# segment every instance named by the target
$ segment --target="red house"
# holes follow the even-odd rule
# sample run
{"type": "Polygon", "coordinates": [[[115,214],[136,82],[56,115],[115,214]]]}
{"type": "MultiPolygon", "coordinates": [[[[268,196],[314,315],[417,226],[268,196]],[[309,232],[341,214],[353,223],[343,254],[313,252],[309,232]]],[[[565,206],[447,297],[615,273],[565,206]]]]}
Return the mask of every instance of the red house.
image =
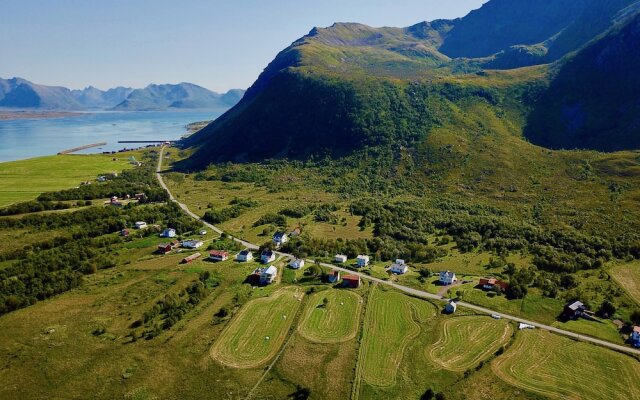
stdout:
{"type": "Polygon", "coordinates": [[[343,287],[348,288],[358,288],[360,285],[360,277],[356,275],[346,275],[342,277],[343,285],[343,287]]]}
{"type": "Polygon", "coordinates": [[[210,252],[210,256],[209,258],[214,261],[225,261],[227,260],[229,256],[228,252],[219,250],[215,250],[210,252]]]}
{"type": "Polygon", "coordinates": [[[508,283],[502,281],[494,278],[481,278],[479,284],[479,285],[482,289],[489,290],[497,290],[504,291],[509,287],[508,283]]]}

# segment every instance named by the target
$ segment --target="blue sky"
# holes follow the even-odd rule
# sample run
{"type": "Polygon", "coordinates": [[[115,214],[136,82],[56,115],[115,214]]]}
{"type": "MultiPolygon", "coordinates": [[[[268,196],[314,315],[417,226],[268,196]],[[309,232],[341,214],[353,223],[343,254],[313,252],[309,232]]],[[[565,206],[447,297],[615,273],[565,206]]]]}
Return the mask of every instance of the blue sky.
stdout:
{"type": "Polygon", "coordinates": [[[262,70],[277,53],[315,26],[328,26],[335,22],[359,22],[374,26],[408,26],[424,20],[460,17],[481,6],[486,0],[228,0],[181,0],[177,1],[157,0],[0,0],[0,78],[19,76],[37,83],[80,88],[90,85],[103,89],[119,85],[141,87],[151,83],[174,83],[186,81],[219,91],[250,86],[262,70]]]}

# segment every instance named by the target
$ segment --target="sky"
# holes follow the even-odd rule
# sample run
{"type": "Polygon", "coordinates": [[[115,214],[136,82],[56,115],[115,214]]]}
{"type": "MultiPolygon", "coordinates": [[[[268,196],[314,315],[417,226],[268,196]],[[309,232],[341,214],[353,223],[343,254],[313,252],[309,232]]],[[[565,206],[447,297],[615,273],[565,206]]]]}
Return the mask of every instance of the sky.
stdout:
{"type": "Polygon", "coordinates": [[[487,0],[190,0],[0,0],[0,78],[21,77],[39,84],[65,86],[76,90],[90,85],[103,89],[119,86],[143,87],[151,83],[191,82],[219,92],[234,88],[248,88],[278,52],[315,27],[325,27],[337,22],[358,22],[373,26],[408,26],[427,20],[462,17],[472,10],[480,7],[487,0]]]}

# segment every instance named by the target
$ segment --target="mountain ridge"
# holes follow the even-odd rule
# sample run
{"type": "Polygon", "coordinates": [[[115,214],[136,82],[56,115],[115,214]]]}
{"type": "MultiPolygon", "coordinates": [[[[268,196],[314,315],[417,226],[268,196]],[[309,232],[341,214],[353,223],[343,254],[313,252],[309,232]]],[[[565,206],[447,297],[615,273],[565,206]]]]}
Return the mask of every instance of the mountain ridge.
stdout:
{"type": "Polygon", "coordinates": [[[244,94],[244,89],[232,89],[225,93],[220,94],[191,83],[167,84],[156,85],[152,84],[142,89],[136,89],[125,87],[116,87],[104,91],[91,86],[78,90],[72,90],[59,86],[47,86],[34,83],[22,78],[15,77],[10,79],[0,79],[0,107],[11,108],[21,108],[68,111],[95,110],[133,110],[138,111],[180,109],[227,109],[237,103],[244,94]]]}

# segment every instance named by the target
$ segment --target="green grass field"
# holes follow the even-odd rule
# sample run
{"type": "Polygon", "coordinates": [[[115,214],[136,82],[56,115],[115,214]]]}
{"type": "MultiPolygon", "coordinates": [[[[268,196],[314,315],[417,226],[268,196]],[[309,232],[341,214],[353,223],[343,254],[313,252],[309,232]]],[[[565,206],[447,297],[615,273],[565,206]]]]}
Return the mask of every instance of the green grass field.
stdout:
{"type": "Polygon", "coordinates": [[[615,266],[609,270],[611,275],[625,290],[636,303],[640,304],[640,262],[632,262],[615,266]]]}
{"type": "Polygon", "coordinates": [[[395,384],[397,370],[403,359],[405,349],[411,340],[415,339],[421,332],[421,324],[426,322],[435,316],[435,307],[427,302],[406,296],[400,293],[378,289],[373,289],[369,300],[360,357],[359,371],[362,379],[371,385],[383,387],[395,384]]]}
{"type": "Polygon", "coordinates": [[[108,155],[97,154],[87,155],[57,155],[0,163],[0,207],[6,206],[13,203],[35,199],[40,194],[47,191],[54,191],[77,186],[83,181],[95,179],[97,175],[101,173],[118,172],[131,167],[127,158],[134,153],[122,153],[124,154],[108,155]]]}
{"type": "Polygon", "coordinates": [[[496,320],[486,317],[462,316],[464,317],[455,317],[445,320],[442,326],[440,339],[427,351],[427,357],[448,370],[457,371],[463,371],[475,367],[478,363],[497,351],[503,345],[508,341],[513,332],[512,324],[504,320],[496,320]]]}
{"type": "Polygon", "coordinates": [[[211,349],[211,356],[216,360],[225,365],[237,368],[255,368],[267,362],[277,353],[284,341],[297,311],[303,294],[299,288],[284,288],[274,293],[269,297],[254,300],[244,306],[233,319],[211,349]]]}
{"type": "Polygon", "coordinates": [[[533,331],[519,332],[515,342],[504,355],[496,359],[491,365],[493,370],[498,376],[514,386],[552,398],[560,399],[623,400],[640,398],[640,363],[634,358],[609,350],[568,339],[542,331],[533,331]]]}
{"type": "Polygon", "coordinates": [[[337,290],[331,289],[314,294],[307,303],[304,314],[298,327],[298,330],[303,337],[313,342],[320,343],[335,343],[347,341],[356,337],[361,308],[362,298],[354,292],[343,290],[337,290]],[[323,299],[329,300],[325,307],[323,305],[323,299]]]}

